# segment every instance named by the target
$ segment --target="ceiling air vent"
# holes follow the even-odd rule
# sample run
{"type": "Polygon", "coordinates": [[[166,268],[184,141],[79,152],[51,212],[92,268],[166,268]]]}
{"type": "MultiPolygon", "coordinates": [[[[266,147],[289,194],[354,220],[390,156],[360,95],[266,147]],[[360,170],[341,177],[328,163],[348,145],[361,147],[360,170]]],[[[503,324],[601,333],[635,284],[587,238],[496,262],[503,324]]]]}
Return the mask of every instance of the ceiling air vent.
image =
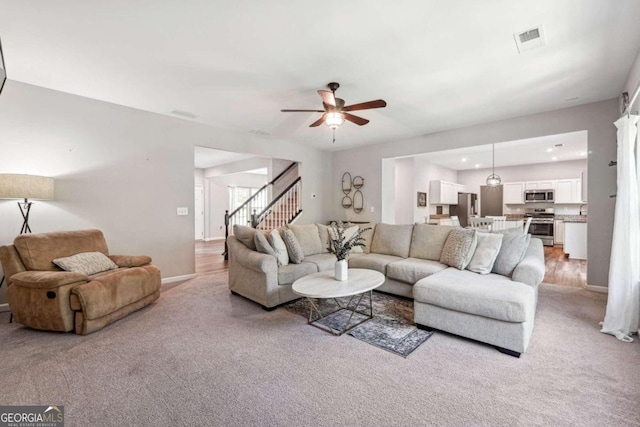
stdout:
{"type": "Polygon", "coordinates": [[[545,45],[545,39],[543,30],[543,26],[539,26],[514,34],[514,39],[516,43],[519,54],[545,45]]]}

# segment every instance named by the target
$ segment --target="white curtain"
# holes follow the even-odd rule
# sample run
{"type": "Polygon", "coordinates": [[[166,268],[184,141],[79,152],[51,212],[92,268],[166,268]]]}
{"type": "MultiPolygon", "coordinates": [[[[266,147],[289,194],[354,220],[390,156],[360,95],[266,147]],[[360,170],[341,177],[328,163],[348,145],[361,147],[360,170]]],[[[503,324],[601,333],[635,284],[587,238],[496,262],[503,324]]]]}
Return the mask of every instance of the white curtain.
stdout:
{"type": "Polygon", "coordinates": [[[637,170],[634,148],[636,143],[638,115],[626,115],[615,122],[617,129],[617,192],[609,276],[607,309],[601,332],[616,336],[619,340],[631,342],[631,334],[638,332],[640,315],[640,212],[639,193],[640,175],[637,170]]]}

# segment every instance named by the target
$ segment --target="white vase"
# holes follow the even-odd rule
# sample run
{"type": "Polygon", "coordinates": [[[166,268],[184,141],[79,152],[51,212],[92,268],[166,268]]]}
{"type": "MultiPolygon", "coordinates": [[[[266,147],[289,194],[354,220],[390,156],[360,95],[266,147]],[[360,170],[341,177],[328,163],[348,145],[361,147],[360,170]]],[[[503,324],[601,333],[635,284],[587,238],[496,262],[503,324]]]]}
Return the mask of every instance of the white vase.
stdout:
{"type": "Polygon", "coordinates": [[[347,260],[340,260],[335,263],[335,279],[340,281],[344,281],[347,280],[348,276],[348,267],[347,260]]]}

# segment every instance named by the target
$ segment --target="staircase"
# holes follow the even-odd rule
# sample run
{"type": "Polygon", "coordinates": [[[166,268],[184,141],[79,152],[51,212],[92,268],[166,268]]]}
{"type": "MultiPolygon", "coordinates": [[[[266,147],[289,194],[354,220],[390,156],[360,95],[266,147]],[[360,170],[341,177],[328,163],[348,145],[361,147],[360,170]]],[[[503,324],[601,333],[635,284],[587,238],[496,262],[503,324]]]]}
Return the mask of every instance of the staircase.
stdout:
{"type": "Polygon", "coordinates": [[[284,180],[291,177],[289,173],[298,168],[298,163],[294,162],[276,177],[261,188],[233,212],[225,211],[225,250],[223,254],[226,261],[228,257],[228,250],[226,242],[231,227],[236,224],[248,226],[262,230],[269,230],[283,226],[292,222],[302,213],[301,204],[301,177],[297,177],[276,196],[270,195],[274,189],[281,188],[284,180]],[[265,202],[272,199],[267,205],[265,202]],[[261,206],[266,206],[259,211],[261,206]]]}

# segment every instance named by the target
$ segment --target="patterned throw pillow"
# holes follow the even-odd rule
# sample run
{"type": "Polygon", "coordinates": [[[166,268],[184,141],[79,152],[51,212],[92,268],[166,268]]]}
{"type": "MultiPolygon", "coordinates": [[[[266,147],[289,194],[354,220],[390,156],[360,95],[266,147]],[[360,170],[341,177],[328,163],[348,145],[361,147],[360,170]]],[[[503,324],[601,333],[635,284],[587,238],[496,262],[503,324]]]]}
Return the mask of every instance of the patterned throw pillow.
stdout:
{"type": "Polygon", "coordinates": [[[477,237],[478,241],[477,246],[470,262],[466,268],[471,271],[481,274],[490,274],[501,247],[503,236],[503,234],[478,232],[477,237]]]}
{"type": "Polygon", "coordinates": [[[68,257],[54,259],[52,262],[65,271],[80,273],[88,275],[96,274],[105,271],[116,269],[118,268],[114,262],[101,252],[84,252],[68,257]]]}
{"type": "Polygon", "coordinates": [[[301,263],[304,258],[304,253],[295,235],[292,230],[288,229],[284,231],[282,236],[288,251],[289,258],[291,262],[297,264],[301,263]]]}
{"type": "Polygon", "coordinates": [[[266,254],[271,255],[277,258],[277,254],[268,241],[264,233],[260,231],[256,231],[254,238],[254,242],[258,252],[266,254]]]}
{"type": "Polygon", "coordinates": [[[289,264],[289,257],[286,245],[279,232],[276,228],[269,233],[268,240],[271,246],[276,253],[276,256],[278,261],[278,265],[285,266],[289,264]]]}
{"type": "Polygon", "coordinates": [[[476,230],[457,228],[450,231],[441,253],[440,263],[463,270],[470,261],[477,244],[477,239],[476,230]]]}

